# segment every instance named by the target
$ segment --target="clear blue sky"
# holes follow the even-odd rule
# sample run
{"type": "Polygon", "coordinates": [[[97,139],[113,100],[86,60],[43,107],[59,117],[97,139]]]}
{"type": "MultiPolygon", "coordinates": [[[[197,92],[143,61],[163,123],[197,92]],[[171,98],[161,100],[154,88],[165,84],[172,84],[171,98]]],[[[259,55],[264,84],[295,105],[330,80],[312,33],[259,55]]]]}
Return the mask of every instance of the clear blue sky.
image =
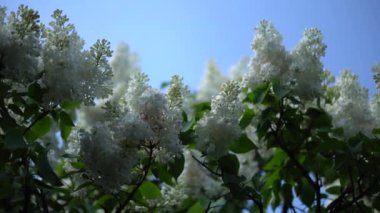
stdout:
{"type": "Polygon", "coordinates": [[[63,9],[75,26],[80,35],[86,42],[87,46],[95,42],[97,38],[106,38],[111,42],[114,50],[118,42],[127,42],[133,51],[139,53],[141,67],[149,76],[153,86],[158,87],[160,82],[170,79],[171,74],[181,74],[190,88],[196,89],[203,75],[203,71],[208,58],[214,58],[222,70],[226,71],[230,66],[238,62],[242,56],[252,56],[250,44],[254,35],[254,28],[263,18],[272,21],[283,36],[285,46],[289,50],[295,46],[305,28],[316,27],[322,30],[328,47],[326,56],[323,60],[325,67],[332,71],[336,75],[344,68],[349,68],[359,75],[361,83],[369,88],[372,94],[375,90],[375,85],[372,80],[371,66],[380,61],[380,1],[376,0],[294,0],[290,1],[254,0],[236,0],[232,1],[200,0],[183,1],[179,0],[127,0],[119,1],[111,0],[105,1],[79,0],[0,0],[0,5],[7,6],[9,10],[16,10],[19,4],[23,3],[40,12],[42,22],[47,23],[51,20],[50,16],[54,9],[58,8],[63,9]]]}

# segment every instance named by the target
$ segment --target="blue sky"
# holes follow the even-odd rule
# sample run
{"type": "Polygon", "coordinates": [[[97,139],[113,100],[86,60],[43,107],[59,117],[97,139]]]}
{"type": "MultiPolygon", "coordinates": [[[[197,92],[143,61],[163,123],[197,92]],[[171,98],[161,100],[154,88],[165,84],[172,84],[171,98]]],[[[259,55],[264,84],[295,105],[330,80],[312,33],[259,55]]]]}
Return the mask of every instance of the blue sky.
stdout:
{"type": "Polygon", "coordinates": [[[232,1],[200,0],[183,1],[179,0],[128,0],[120,1],[110,0],[106,1],[76,0],[47,1],[41,0],[0,0],[0,5],[7,6],[8,10],[16,10],[19,4],[23,3],[40,12],[42,22],[47,23],[51,20],[50,16],[56,7],[62,9],[68,16],[88,46],[95,42],[97,38],[106,38],[111,42],[114,50],[119,42],[126,42],[140,57],[140,66],[149,76],[154,87],[158,87],[162,81],[166,81],[174,74],[179,74],[183,76],[185,81],[192,89],[196,89],[203,75],[204,68],[208,59],[212,58],[216,60],[221,69],[225,72],[243,56],[253,56],[250,46],[254,33],[254,28],[263,18],[272,21],[283,36],[283,42],[288,50],[292,49],[301,37],[304,29],[310,27],[317,27],[323,32],[327,49],[327,53],[323,60],[325,67],[330,70],[336,75],[344,68],[350,68],[358,75],[362,84],[369,88],[371,94],[375,92],[375,85],[372,79],[371,66],[380,61],[380,0],[337,0],[333,1],[327,0],[312,1],[308,0],[277,1],[269,0],[236,0],[232,1]]]}

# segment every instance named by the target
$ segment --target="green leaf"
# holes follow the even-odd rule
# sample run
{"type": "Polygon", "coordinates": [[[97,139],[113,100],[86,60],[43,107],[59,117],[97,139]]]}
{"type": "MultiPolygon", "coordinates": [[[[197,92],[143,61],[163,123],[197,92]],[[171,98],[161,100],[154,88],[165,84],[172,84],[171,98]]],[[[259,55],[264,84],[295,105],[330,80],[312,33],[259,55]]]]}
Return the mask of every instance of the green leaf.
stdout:
{"type": "Polygon", "coordinates": [[[13,190],[14,190],[12,186],[12,182],[10,178],[11,178],[10,176],[2,174],[0,174],[0,200],[12,194],[13,190]]]}
{"type": "Polygon", "coordinates": [[[236,155],[231,154],[227,154],[219,159],[219,166],[222,172],[222,174],[227,173],[225,174],[237,175],[239,170],[239,166],[240,164],[238,159],[236,156],[236,155]]]}
{"type": "Polygon", "coordinates": [[[326,192],[327,192],[331,194],[338,195],[342,194],[341,193],[341,186],[333,186],[328,188],[327,187],[326,192]]]}
{"type": "Polygon", "coordinates": [[[274,80],[272,83],[272,88],[275,96],[278,100],[281,99],[289,93],[290,92],[279,84],[281,83],[277,80],[274,80]]]}
{"type": "Polygon", "coordinates": [[[23,116],[24,116],[24,114],[18,106],[14,104],[9,104],[8,107],[11,111],[12,109],[12,112],[18,115],[23,116]]]}
{"type": "Polygon", "coordinates": [[[74,127],[75,125],[72,120],[70,116],[70,114],[69,116],[66,112],[62,111],[60,113],[60,123],[65,125],[68,126],[74,127]]]}
{"type": "Polygon", "coordinates": [[[39,84],[38,83],[35,83],[31,84],[28,88],[28,96],[35,100],[39,102],[42,102],[43,90],[39,84]]]}
{"type": "Polygon", "coordinates": [[[282,187],[281,192],[284,202],[288,205],[290,205],[291,204],[293,200],[292,185],[291,185],[287,183],[285,183],[282,187]]]}
{"type": "Polygon", "coordinates": [[[376,128],[378,129],[373,129],[372,131],[372,135],[373,134],[379,135],[380,133],[380,128],[376,128]]]}
{"type": "Polygon", "coordinates": [[[311,185],[303,178],[302,181],[299,182],[296,188],[296,192],[300,199],[306,206],[310,207],[312,204],[314,200],[315,196],[315,192],[311,185]]]}
{"type": "Polygon", "coordinates": [[[230,149],[232,152],[240,154],[241,153],[245,153],[250,151],[254,149],[257,149],[257,146],[248,138],[246,134],[242,134],[238,140],[239,141],[237,141],[231,145],[230,149]]]}
{"type": "Polygon", "coordinates": [[[201,203],[199,201],[197,202],[190,207],[187,212],[188,213],[197,213],[204,212],[205,210],[201,203]]]}
{"type": "Polygon", "coordinates": [[[169,165],[169,171],[174,178],[177,179],[182,172],[184,168],[184,164],[185,162],[184,157],[181,153],[180,155],[176,156],[173,161],[169,165]]]}
{"type": "Polygon", "coordinates": [[[380,210],[380,196],[378,193],[373,202],[373,208],[377,210],[380,210]]]}
{"type": "Polygon", "coordinates": [[[210,102],[201,102],[203,103],[199,103],[193,106],[195,113],[195,121],[197,121],[201,118],[202,118],[205,113],[210,111],[211,110],[211,106],[210,102]]]}
{"type": "Polygon", "coordinates": [[[37,173],[47,182],[53,185],[54,186],[62,186],[62,184],[59,178],[55,173],[50,165],[50,164],[47,157],[47,150],[43,147],[37,143],[35,148],[36,152],[34,152],[31,156],[32,159],[36,166],[38,171],[37,173]]]}
{"type": "Polygon", "coordinates": [[[310,107],[309,109],[308,107],[306,114],[310,119],[310,126],[316,128],[326,127],[330,127],[332,126],[331,121],[332,120],[331,118],[324,110],[316,108],[310,107]]]}
{"type": "Polygon", "coordinates": [[[164,89],[168,87],[170,84],[170,82],[169,81],[165,81],[161,83],[160,88],[160,89],[164,89]]]}
{"type": "Polygon", "coordinates": [[[52,126],[53,123],[51,118],[49,116],[45,116],[34,124],[26,134],[26,136],[27,140],[31,142],[36,140],[37,139],[42,137],[47,134],[50,130],[52,126]]]}
{"type": "Polygon", "coordinates": [[[253,90],[252,94],[253,96],[252,95],[252,100],[251,100],[253,104],[260,104],[265,98],[269,90],[268,91],[268,86],[267,84],[263,84],[258,86],[253,90]]]}
{"type": "Polygon", "coordinates": [[[152,168],[152,173],[158,178],[162,181],[169,185],[173,185],[173,178],[171,174],[169,172],[166,165],[156,165],[155,168],[152,168]]]}
{"type": "Polygon", "coordinates": [[[244,113],[240,119],[240,123],[239,124],[242,129],[245,129],[251,122],[251,121],[255,114],[253,109],[251,109],[247,106],[246,105],[244,113]]]}
{"type": "Polygon", "coordinates": [[[264,167],[264,169],[269,171],[274,170],[276,170],[283,167],[284,161],[286,158],[287,160],[287,154],[283,151],[280,149],[276,149],[276,151],[272,158],[271,159],[264,167]]]}
{"type": "Polygon", "coordinates": [[[115,206],[117,205],[117,200],[112,196],[108,194],[106,194],[97,199],[95,203],[95,207],[105,209],[110,210],[115,206]]]}
{"type": "Polygon", "coordinates": [[[139,189],[142,195],[148,199],[154,199],[159,198],[161,197],[161,193],[159,187],[153,183],[148,181],[144,181],[142,185],[141,185],[139,189]]]}
{"type": "Polygon", "coordinates": [[[4,148],[6,149],[13,150],[22,149],[26,149],[27,147],[26,141],[25,140],[23,136],[23,132],[19,129],[11,129],[6,133],[5,138],[5,143],[4,148]]]}
{"type": "Polygon", "coordinates": [[[85,166],[83,162],[79,161],[75,161],[77,162],[70,162],[71,166],[76,169],[81,169],[85,167],[83,166],[85,166]]]}
{"type": "Polygon", "coordinates": [[[25,119],[27,119],[35,115],[37,115],[38,117],[39,113],[39,106],[37,104],[33,103],[31,104],[30,104],[25,107],[24,114],[25,119]]]}
{"type": "Polygon", "coordinates": [[[71,110],[79,108],[81,103],[78,101],[64,101],[64,102],[60,104],[61,108],[68,110],[71,110]]]}
{"type": "Polygon", "coordinates": [[[67,140],[70,135],[72,128],[71,126],[65,126],[67,125],[60,124],[60,130],[61,136],[64,141],[68,141],[67,140]]]}

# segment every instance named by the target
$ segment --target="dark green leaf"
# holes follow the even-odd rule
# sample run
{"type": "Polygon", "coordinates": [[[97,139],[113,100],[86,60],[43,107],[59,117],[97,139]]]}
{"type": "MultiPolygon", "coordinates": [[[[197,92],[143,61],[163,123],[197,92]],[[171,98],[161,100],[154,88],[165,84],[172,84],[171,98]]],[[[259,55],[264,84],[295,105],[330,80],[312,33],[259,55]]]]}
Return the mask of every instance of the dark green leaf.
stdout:
{"type": "Polygon", "coordinates": [[[300,199],[306,206],[310,207],[312,204],[314,200],[315,196],[315,192],[311,185],[304,179],[301,179],[303,180],[299,182],[297,187],[296,190],[297,193],[300,199]]]}
{"type": "Polygon", "coordinates": [[[326,192],[327,192],[331,194],[338,195],[342,194],[341,193],[341,186],[333,186],[328,188],[327,187],[326,192]]]}
{"type": "Polygon", "coordinates": [[[68,110],[71,110],[76,109],[80,107],[80,102],[78,101],[64,101],[64,102],[60,104],[61,108],[68,110]]]}
{"type": "Polygon", "coordinates": [[[283,151],[280,149],[276,149],[276,151],[272,158],[271,159],[264,167],[264,169],[269,171],[272,170],[276,170],[283,167],[284,161],[286,158],[287,160],[287,154],[283,151]]]}
{"type": "Polygon", "coordinates": [[[117,201],[114,196],[108,195],[110,194],[106,194],[97,199],[97,201],[95,203],[95,207],[105,209],[109,211],[114,207],[117,205],[117,201]]]}
{"type": "Polygon", "coordinates": [[[24,116],[24,114],[18,106],[14,104],[10,104],[9,106],[8,104],[9,109],[13,111],[12,112],[18,115],[23,116],[24,116]]]}
{"type": "Polygon", "coordinates": [[[287,183],[285,183],[282,187],[281,192],[284,202],[288,205],[290,205],[291,204],[293,200],[292,185],[291,185],[287,183]]]}
{"type": "Polygon", "coordinates": [[[378,129],[374,129],[373,128],[372,133],[378,135],[380,134],[380,128],[376,128],[378,129]]]}
{"type": "Polygon", "coordinates": [[[281,83],[277,80],[275,80],[272,82],[272,86],[273,90],[275,96],[278,100],[283,98],[283,97],[289,93],[290,92],[279,84],[281,83]]]}
{"type": "Polygon", "coordinates": [[[201,118],[203,117],[204,113],[209,112],[211,110],[211,106],[210,102],[201,102],[203,103],[199,103],[193,106],[195,113],[195,120],[197,121],[201,118]]]}
{"type": "Polygon", "coordinates": [[[327,127],[331,127],[331,118],[324,110],[310,107],[309,109],[308,107],[306,114],[310,119],[310,126],[316,128],[327,127]]]}
{"type": "Polygon", "coordinates": [[[154,199],[159,198],[161,197],[161,193],[159,187],[153,183],[148,181],[144,181],[142,185],[141,185],[139,189],[142,195],[148,199],[154,199]]]}
{"type": "Polygon", "coordinates": [[[42,137],[47,134],[50,130],[52,126],[53,123],[51,118],[49,116],[45,116],[34,124],[26,134],[26,136],[27,140],[31,142],[36,140],[37,139],[42,137]]]}
{"type": "Polygon", "coordinates": [[[170,82],[166,81],[165,81],[161,83],[160,88],[160,89],[164,89],[168,87],[170,84],[170,82]]]}
{"type": "Polygon", "coordinates": [[[184,161],[185,163],[184,157],[181,153],[180,155],[177,155],[174,159],[169,165],[169,171],[174,178],[177,179],[182,172],[184,168],[184,161]]]}
{"type": "Polygon", "coordinates": [[[219,159],[219,166],[223,174],[224,173],[233,175],[237,175],[239,170],[239,161],[236,155],[231,154],[227,154],[219,159]]]}
{"type": "Polygon", "coordinates": [[[70,135],[72,128],[71,126],[65,126],[67,125],[60,124],[60,130],[61,136],[64,141],[68,141],[67,140],[70,135]]]}
{"type": "Polygon", "coordinates": [[[66,125],[64,126],[69,126],[74,127],[75,125],[72,120],[70,116],[70,114],[69,116],[66,112],[62,111],[60,113],[60,123],[66,125]]]}
{"type": "Polygon", "coordinates": [[[39,84],[38,83],[35,83],[31,84],[28,88],[28,93],[29,97],[30,97],[35,100],[39,102],[42,102],[43,90],[39,84]]]}
{"type": "Polygon", "coordinates": [[[267,84],[263,84],[258,86],[253,90],[252,95],[253,93],[252,103],[257,104],[261,103],[265,98],[268,92],[268,86],[267,84]]]}
{"type": "Polygon", "coordinates": [[[36,144],[36,152],[31,156],[33,161],[37,168],[38,172],[38,173],[43,179],[44,180],[51,184],[55,186],[61,186],[62,184],[60,180],[51,167],[47,157],[47,150],[43,147],[40,145],[36,144]]]}
{"type": "Polygon", "coordinates": [[[79,191],[79,190],[92,185],[94,183],[92,181],[88,181],[86,182],[85,182],[76,187],[74,191],[79,191]]]}
{"type": "Polygon", "coordinates": [[[13,190],[12,183],[10,177],[2,174],[0,174],[0,200],[12,194],[13,190]]]}
{"type": "Polygon", "coordinates": [[[12,129],[8,131],[5,136],[5,144],[4,148],[6,149],[13,150],[22,149],[26,149],[27,147],[26,141],[25,140],[23,136],[23,132],[19,129],[12,129]]]}
{"type": "Polygon", "coordinates": [[[173,178],[171,174],[169,172],[166,165],[157,165],[153,168],[152,169],[152,173],[158,178],[162,181],[169,185],[173,185],[173,178]]]}
{"type": "Polygon", "coordinates": [[[190,207],[187,212],[188,213],[197,213],[204,212],[205,209],[204,208],[200,202],[199,201],[197,202],[190,207]]]}
{"type": "Polygon", "coordinates": [[[255,114],[253,110],[254,109],[252,109],[247,106],[246,107],[244,113],[240,119],[240,123],[239,124],[242,129],[245,129],[251,122],[251,121],[255,114]]]}
{"type": "Polygon", "coordinates": [[[377,210],[380,210],[380,196],[378,193],[373,202],[373,208],[377,210]]]}
{"type": "Polygon", "coordinates": [[[32,104],[27,105],[24,111],[24,114],[25,118],[29,118],[33,116],[34,115],[39,115],[39,106],[36,104],[32,103],[32,104]]]}
{"type": "Polygon", "coordinates": [[[248,138],[246,134],[242,134],[238,140],[231,145],[230,150],[235,153],[245,153],[250,151],[254,149],[257,149],[256,145],[248,138]]]}

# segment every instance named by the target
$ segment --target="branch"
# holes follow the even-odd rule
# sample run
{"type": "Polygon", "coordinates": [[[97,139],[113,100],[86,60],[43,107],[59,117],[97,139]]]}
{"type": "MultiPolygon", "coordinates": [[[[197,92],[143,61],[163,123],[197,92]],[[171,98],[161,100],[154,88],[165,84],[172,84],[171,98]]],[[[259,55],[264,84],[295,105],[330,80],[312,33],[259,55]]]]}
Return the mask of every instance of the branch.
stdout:
{"type": "Polygon", "coordinates": [[[122,211],[133,198],[135,194],[141,186],[147,176],[153,160],[153,155],[154,145],[151,144],[149,147],[149,156],[148,163],[145,165],[144,170],[143,176],[141,178],[132,191],[127,198],[119,207],[116,211],[117,213],[121,213],[122,211]]]}
{"type": "Polygon", "coordinates": [[[209,172],[218,177],[220,177],[223,175],[219,173],[214,171],[210,168],[203,162],[202,162],[193,155],[192,154],[192,158],[196,161],[202,166],[209,171],[209,172]]]}
{"type": "Polygon", "coordinates": [[[353,199],[350,201],[344,204],[342,204],[343,197],[342,195],[352,192],[350,191],[352,190],[349,186],[338,198],[327,207],[327,212],[336,212],[341,211],[349,207],[353,204],[355,203],[360,207],[357,202],[360,199],[366,195],[366,194],[370,189],[370,187],[360,193],[357,197],[353,196],[353,199]],[[337,206],[336,208],[334,207],[337,206]],[[336,200],[337,202],[336,204],[336,200]]]}
{"type": "Polygon", "coordinates": [[[29,211],[29,207],[31,196],[31,189],[29,183],[29,178],[30,174],[29,169],[29,163],[28,154],[22,158],[22,159],[25,169],[24,186],[24,204],[22,213],[23,212],[28,213],[29,211]]]}
{"type": "Polygon", "coordinates": [[[326,210],[327,212],[331,212],[335,207],[335,206],[339,206],[340,204],[343,200],[346,195],[346,194],[350,193],[351,189],[352,188],[348,187],[339,195],[340,196],[328,205],[326,210]]]}
{"type": "Polygon", "coordinates": [[[316,173],[316,182],[318,190],[317,188],[316,193],[316,201],[317,203],[316,212],[321,212],[321,198],[320,185],[319,183],[320,179],[318,173],[316,173]]]}
{"type": "Polygon", "coordinates": [[[40,193],[42,204],[42,206],[44,211],[42,212],[47,213],[49,212],[48,207],[46,201],[45,195],[43,191],[43,188],[42,190],[41,188],[40,193]]]}
{"type": "Polygon", "coordinates": [[[256,199],[250,194],[248,194],[248,196],[255,204],[256,205],[258,206],[259,210],[260,213],[261,213],[265,212],[263,210],[263,206],[262,202],[256,199]]]}

